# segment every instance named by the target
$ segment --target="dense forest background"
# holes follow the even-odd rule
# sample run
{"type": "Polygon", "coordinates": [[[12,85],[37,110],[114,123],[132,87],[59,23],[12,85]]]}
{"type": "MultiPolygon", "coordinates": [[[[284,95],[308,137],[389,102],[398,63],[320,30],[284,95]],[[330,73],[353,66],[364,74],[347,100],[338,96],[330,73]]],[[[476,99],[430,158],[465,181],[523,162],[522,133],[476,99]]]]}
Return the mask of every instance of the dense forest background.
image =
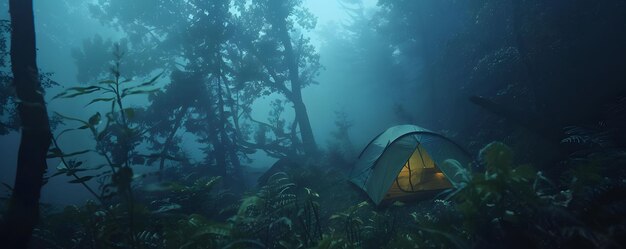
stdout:
{"type": "MultiPolygon", "coordinates": [[[[625,239],[626,82],[626,1],[540,0],[428,1],[394,0],[365,1],[243,0],[108,0],[34,1],[40,80],[45,91],[53,136],[41,201],[47,205],[31,242],[33,248],[404,248],[430,247],[497,248],[503,245],[524,248],[583,247],[622,248],[625,239]],[[360,151],[375,135],[395,124],[417,124],[447,136],[476,156],[476,162],[468,168],[467,188],[431,199],[375,208],[345,180],[360,151]]],[[[3,197],[10,194],[19,137],[19,123],[10,68],[10,26],[7,3],[0,3],[0,27],[0,178],[3,197]]]]}

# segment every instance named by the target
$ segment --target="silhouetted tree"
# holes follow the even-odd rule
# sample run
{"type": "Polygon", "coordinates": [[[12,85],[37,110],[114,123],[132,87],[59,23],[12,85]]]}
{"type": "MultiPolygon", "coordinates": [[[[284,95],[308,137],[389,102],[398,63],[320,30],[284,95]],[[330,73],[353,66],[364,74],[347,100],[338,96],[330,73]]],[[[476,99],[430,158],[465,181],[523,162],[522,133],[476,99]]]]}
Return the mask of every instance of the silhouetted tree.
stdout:
{"type": "MultiPolygon", "coordinates": [[[[171,157],[176,150],[172,145],[177,130],[183,129],[195,135],[198,141],[207,146],[203,148],[206,164],[214,165],[218,174],[225,175],[237,174],[240,166],[240,157],[243,157],[233,123],[234,117],[238,113],[232,85],[233,73],[229,63],[231,54],[237,51],[231,41],[233,32],[232,15],[229,10],[230,1],[191,1],[182,3],[178,1],[161,1],[161,7],[154,9],[152,1],[140,1],[134,2],[111,0],[104,0],[90,6],[92,14],[106,23],[122,30],[128,35],[123,41],[130,57],[135,56],[129,63],[132,71],[147,73],[156,67],[161,67],[171,74],[171,82],[168,90],[151,99],[155,106],[148,109],[147,115],[159,115],[152,117],[146,117],[146,120],[168,117],[151,130],[155,137],[150,142],[162,157],[159,161],[160,167],[165,163],[165,157],[171,157]],[[151,15],[146,15],[129,12],[130,9],[160,13],[159,19],[151,15]],[[152,69],[146,71],[146,65],[155,65],[152,69]]],[[[96,39],[83,45],[83,50],[75,53],[77,60],[87,62],[92,50],[107,44],[100,39],[96,39]]],[[[86,69],[98,68],[91,66],[82,66],[86,69]]],[[[89,75],[98,75],[99,69],[89,75]]]]}
{"type": "MultiPolygon", "coordinates": [[[[20,125],[15,102],[15,90],[12,83],[13,79],[12,73],[10,68],[10,55],[8,46],[10,37],[11,28],[11,24],[9,20],[0,20],[0,135],[5,135],[12,131],[17,131],[20,125]]],[[[59,84],[51,79],[52,73],[44,73],[39,74],[39,79],[41,86],[46,89],[59,84]]],[[[50,126],[54,127],[55,123],[53,121],[50,126]]]]}
{"type": "Polygon", "coordinates": [[[43,176],[47,168],[46,157],[51,141],[51,134],[48,117],[36,62],[36,51],[35,34],[32,1],[12,0],[9,3],[11,18],[11,61],[15,91],[18,100],[17,109],[19,114],[21,130],[21,139],[18,154],[16,178],[7,213],[0,230],[0,243],[3,247],[12,248],[26,248],[34,227],[38,223],[39,213],[39,201],[41,188],[43,184],[43,176]]]}
{"type": "Polygon", "coordinates": [[[317,154],[317,147],[310,123],[309,117],[302,96],[302,89],[308,85],[315,83],[314,79],[320,70],[319,57],[309,40],[301,32],[315,28],[316,20],[307,9],[302,6],[302,0],[264,0],[262,1],[238,1],[238,8],[241,13],[242,20],[240,25],[243,35],[242,43],[245,50],[255,56],[262,66],[264,71],[267,75],[263,83],[265,88],[283,95],[292,103],[295,113],[295,120],[291,133],[296,135],[296,128],[298,128],[304,152],[309,155],[317,154]]]}
{"type": "MultiPolygon", "coordinates": [[[[122,42],[128,50],[129,57],[134,57],[129,63],[132,72],[149,72],[147,65],[162,67],[171,72],[179,70],[184,74],[195,75],[187,80],[201,81],[205,88],[195,89],[206,92],[202,101],[190,103],[188,117],[181,128],[197,136],[199,142],[205,144],[205,162],[216,165],[221,173],[238,168],[241,159],[259,149],[277,157],[315,151],[315,142],[301,94],[301,89],[312,82],[320,67],[318,57],[308,39],[298,34],[299,30],[310,30],[315,24],[314,18],[301,6],[299,1],[275,1],[255,2],[249,6],[241,1],[160,1],[157,9],[152,1],[137,1],[101,0],[89,7],[93,16],[114,27],[119,28],[128,35],[122,42]],[[251,119],[252,105],[257,98],[278,92],[293,104],[297,119],[286,133],[282,127],[273,127],[265,122],[251,119]],[[252,130],[256,127],[262,127],[257,134],[271,132],[263,144],[255,143],[251,137],[252,130]],[[298,27],[292,26],[292,17],[298,18],[298,27]],[[286,48],[280,51],[270,51],[272,46],[286,48]],[[234,6],[238,10],[236,15],[230,8],[234,6]],[[262,32],[269,31],[270,36],[264,36],[262,32]],[[301,36],[297,40],[290,36],[301,36]]],[[[108,42],[96,37],[74,53],[77,61],[89,64],[90,50],[101,50],[108,42]]],[[[171,113],[177,113],[181,105],[163,107],[171,113]]],[[[96,77],[99,72],[92,72],[80,77],[96,77]]],[[[85,71],[94,71],[98,66],[85,66],[85,71]]],[[[170,98],[180,98],[192,93],[187,92],[170,98]]],[[[172,79],[172,83],[189,84],[178,80],[172,79]]],[[[162,130],[163,134],[173,134],[162,130]]]]}
{"type": "MultiPolygon", "coordinates": [[[[524,147],[516,149],[528,153],[535,158],[541,158],[540,154],[556,155],[552,152],[564,135],[562,127],[577,124],[595,124],[604,119],[608,107],[626,94],[624,66],[625,47],[626,34],[621,26],[626,19],[626,11],[623,0],[595,2],[583,1],[544,1],[536,0],[514,1],[432,1],[380,0],[382,32],[388,35],[393,46],[397,47],[403,64],[414,64],[422,60],[423,66],[418,79],[431,86],[426,94],[432,98],[427,107],[434,110],[429,116],[440,129],[455,130],[467,141],[486,141],[503,137],[520,142],[524,147]],[[482,109],[468,104],[468,98],[474,94],[486,98],[472,98],[482,109]],[[491,111],[487,116],[483,109],[491,111]]],[[[471,144],[477,149],[480,142],[471,144]]]]}

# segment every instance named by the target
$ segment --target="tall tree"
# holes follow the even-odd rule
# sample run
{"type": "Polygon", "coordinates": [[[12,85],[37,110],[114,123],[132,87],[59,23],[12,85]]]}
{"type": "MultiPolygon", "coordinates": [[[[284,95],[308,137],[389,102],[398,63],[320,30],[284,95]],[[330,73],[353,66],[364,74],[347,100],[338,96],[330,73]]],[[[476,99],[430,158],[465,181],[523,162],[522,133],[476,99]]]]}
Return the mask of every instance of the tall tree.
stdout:
{"type": "MultiPolygon", "coordinates": [[[[165,143],[150,141],[163,155],[165,147],[169,147],[175,137],[176,130],[183,129],[197,137],[198,141],[205,145],[205,163],[215,167],[217,173],[223,175],[237,173],[240,163],[241,154],[237,136],[234,131],[233,117],[236,113],[232,89],[232,73],[229,56],[231,52],[237,51],[231,41],[233,32],[231,23],[230,0],[202,1],[195,0],[184,2],[168,0],[160,1],[161,7],[155,9],[153,1],[139,1],[101,0],[91,6],[91,11],[94,16],[126,33],[127,37],[123,41],[128,54],[140,59],[129,62],[132,71],[148,73],[154,68],[147,70],[144,64],[157,65],[170,73],[171,82],[167,92],[152,100],[159,110],[151,107],[147,115],[161,114],[153,118],[159,119],[166,115],[172,120],[163,120],[162,124],[166,129],[153,129],[154,136],[164,139],[165,143]],[[148,15],[138,14],[133,10],[143,13],[147,11],[160,14],[158,19],[152,14],[148,15]]],[[[92,42],[86,42],[82,51],[77,50],[75,54],[78,62],[87,61],[91,54],[107,43],[96,37],[92,42]]],[[[95,69],[87,77],[93,77],[103,71],[101,67],[82,66],[86,69],[95,69]]]]}
{"type": "MultiPolygon", "coordinates": [[[[315,20],[299,1],[268,1],[254,2],[223,0],[210,2],[193,0],[184,2],[168,0],[159,1],[159,8],[154,8],[154,1],[140,0],[131,2],[118,0],[100,0],[89,9],[95,17],[125,32],[128,54],[140,59],[138,65],[133,65],[131,71],[144,71],[145,64],[161,65],[171,71],[177,70],[196,75],[193,80],[203,81],[206,98],[202,101],[190,103],[189,117],[182,128],[198,137],[199,141],[207,145],[205,149],[206,163],[217,166],[220,172],[238,167],[240,158],[259,149],[278,156],[292,155],[294,151],[309,153],[316,150],[314,137],[301,93],[302,88],[312,83],[320,68],[319,57],[308,39],[299,34],[301,30],[308,30],[314,27],[315,20]],[[270,124],[253,120],[250,114],[255,99],[272,93],[279,93],[292,103],[296,114],[296,119],[291,126],[291,132],[284,132],[282,127],[274,127],[270,124]],[[269,131],[275,133],[261,143],[250,142],[251,123],[260,125],[259,134],[269,131]]],[[[87,61],[89,51],[107,42],[96,39],[76,53],[77,61],[87,61]]],[[[167,109],[174,112],[181,106],[173,106],[167,109]]],[[[172,84],[184,82],[172,79],[172,84]]]]}
{"type": "MultiPolygon", "coordinates": [[[[11,24],[10,20],[0,20],[0,136],[5,135],[11,132],[15,132],[19,130],[19,120],[16,107],[15,98],[15,93],[13,85],[13,76],[10,67],[11,66],[10,59],[9,43],[11,28],[11,24]]],[[[43,72],[40,71],[39,79],[41,84],[44,89],[47,89],[53,86],[58,86],[58,83],[49,78],[54,74],[47,72],[43,72]]],[[[52,122],[50,126],[54,127],[54,122],[52,122]]]]}
{"type": "Polygon", "coordinates": [[[524,141],[516,150],[525,152],[534,158],[548,157],[547,164],[552,166],[554,154],[551,147],[558,147],[563,136],[563,127],[584,123],[589,125],[598,124],[608,107],[626,94],[624,64],[626,34],[622,26],[626,17],[623,0],[615,0],[598,2],[561,0],[548,2],[537,0],[515,1],[438,1],[380,0],[382,32],[387,34],[403,59],[402,64],[424,59],[424,67],[418,79],[429,84],[431,100],[427,108],[434,110],[427,118],[436,122],[432,126],[443,130],[458,131],[458,138],[471,142],[470,149],[478,150],[480,142],[508,136],[507,140],[524,141]],[[482,96],[486,98],[472,98],[473,103],[497,115],[485,115],[484,110],[468,104],[468,96],[482,96]]]}
{"type": "Polygon", "coordinates": [[[21,124],[21,139],[18,153],[17,170],[14,187],[6,217],[0,229],[0,244],[9,248],[26,248],[34,227],[38,221],[39,215],[39,201],[41,188],[43,184],[43,176],[47,168],[46,155],[51,142],[51,134],[48,117],[36,62],[36,50],[33,8],[32,0],[10,0],[9,4],[11,19],[11,57],[13,77],[13,82],[18,100],[18,112],[21,124]]]}
{"type": "Polygon", "coordinates": [[[298,127],[304,152],[309,155],[315,155],[317,147],[304,101],[302,95],[302,89],[310,84],[315,83],[314,79],[321,68],[319,57],[311,43],[302,33],[315,28],[316,20],[312,15],[302,4],[302,0],[264,0],[262,1],[239,1],[238,7],[241,13],[245,36],[242,40],[246,52],[254,55],[263,66],[266,74],[265,87],[283,95],[293,104],[295,115],[294,127],[298,127]]]}
{"type": "Polygon", "coordinates": [[[296,117],[300,129],[302,140],[305,149],[308,153],[312,153],[317,149],[309,119],[302,97],[301,91],[303,83],[301,80],[298,56],[292,45],[292,39],[289,33],[289,28],[288,19],[295,6],[289,6],[289,1],[276,1],[268,1],[268,6],[269,14],[267,18],[277,34],[281,44],[283,45],[284,58],[286,59],[288,71],[288,78],[291,83],[290,99],[293,103],[296,117]]]}

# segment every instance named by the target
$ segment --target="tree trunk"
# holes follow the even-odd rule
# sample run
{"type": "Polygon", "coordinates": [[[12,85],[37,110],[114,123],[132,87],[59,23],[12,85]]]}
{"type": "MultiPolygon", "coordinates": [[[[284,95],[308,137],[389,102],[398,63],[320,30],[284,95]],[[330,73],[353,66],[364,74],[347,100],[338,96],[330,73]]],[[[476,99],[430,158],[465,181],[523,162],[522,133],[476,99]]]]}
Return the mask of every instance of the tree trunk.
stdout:
{"type": "Polygon", "coordinates": [[[531,53],[526,45],[522,28],[523,28],[523,19],[524,17],[522,11],[522,1],[515,0],[511,0],[512,16],[512,25],[516,48],[517,48],[523,65],[528,77],[528,82],[527,86],[529,87],[531,94],[531,103],[534,108],[544,109],[545,108],[543,95],[539,88],[542,83],[538,75],[531,57],[531,53]]]}
{"type": "Polygon", "coordinates": [[[183,119],[187,112],[188,108],[185,104],[184,106],[182,106],[180,111],[176,116],[174,121],[174,125],[168,136],[165,141],[164,141],[162,150],[160,155],[161,157],[159,165],[159,174],[158,179],[160,183],[163,180],[164,170],[164,165],[166,158],[167,154],[167,150],[170,145],[171,142],[174,138],[176,133],[179,129],[183,122],[183,119]]]}
{"type": "Polygon", "coordinates": [[[317,152],[317,148],[307,111],[301,93],[302,85],[300,81],[298,62],[295,56],[285,20],[281,18],[279,28],[281,42],[285,48],[284,52],[289,72],[289,79],[291,83],[291,100],[294,105],[295,117],[300,129],[304,152],[309,156],[314,156],[317,152]]]}
{"type": "Polygon", "coordinates": [[[5,219],[0,230],[0,245],[5,248],[26,248],[33,230],[39,219],[39,201],[41,188],[43,184],[43,176],[47,168],[46,156],[51,140],[51,134],[48,117],[43,95],[43,90],[39,81],[38,69],[36,63],[36,48],[32,0],[9,0],[12,30],[11,37],[11,57],[13,77],[13,83],[16,91],[18,103],[18,112],[21,123],[21,139],[18,154],[17,169],[14,187],[5,219]]]}

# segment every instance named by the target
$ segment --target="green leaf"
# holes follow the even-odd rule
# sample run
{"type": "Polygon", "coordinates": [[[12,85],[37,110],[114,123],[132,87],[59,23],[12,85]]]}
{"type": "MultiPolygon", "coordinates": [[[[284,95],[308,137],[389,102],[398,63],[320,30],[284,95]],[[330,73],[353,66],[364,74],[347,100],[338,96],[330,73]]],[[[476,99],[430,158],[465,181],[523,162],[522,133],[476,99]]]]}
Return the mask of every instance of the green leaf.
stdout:
{"type": "Polygon", "coordinates": [[[91,151],[92,150],[85,150],[76,152],[72,153],[66,154],[63,156],[73,156],[77,155],[84,154],[91,151]]]}
{"type": "Polygon", "coordinates": [[[141,94],[148,94],[154,92],[160,91],[160,88],[156,88],[154,89],[147,89],[133,90],[125,89],[122,94],[121,97],[124,97],[132,95],[141,94]],[[129,91],[126,91],[127,90],[129,91]]]}
{"type": "Polygon", "coordinates": [[[85,107],[90,105],[91,104],[98,102],[106,102],[115,100],[115,97],[112,97],[108,98],[98,98],[94,99],[87,104],[86,103],[85,107]]]}
{"type": "Polygon", "coordinates": [[[87,171],[91,169],[69,169],[71,170],[67,170],[66,174],[67,176],[71,176],[76,173],[78,172],[87,171]]]}
{"type": "Polygon", "coordinates": [[[72,167],[70,167],[74,169],[79,167],[84,163],[81,161],[77,161],[79,162],[71,161],[74,162],[70,164],[72,164],[72,167]]]}
{"type": "Polygon", "coordinates": [[[69,91],[74,91],[83,92],[93,90],[97,90],[102,89],[101,87],[97,86],[89,86],[87,87],[71,87],[66,90],[69,91]]]}
{"type": "Polygon", "coordinates": [[[220,181],[222,177],[221,176],[217,176],[215,177],[214,177],[208,181],[205,185],[205,186],[207,189],[211,189],[216,183],[220,181]]]}
{"type": "Polygon", "coordinates": [[[102,164],[92,168],[74,168],[79,166],[74,166],[74,167],[70,169],[68,168],[63,168],[57,167],[57,172],[56,172],[48,178],[51,178],[59,175],[64,174],[68,176],[71,176],[77,173],[78,172],[89,171],[98,170],[108,165],[106,164],[102,164]]]}
{"type": "Polygon", "coordinates": [[[512,180],[519,182],[523,181],[527,182],[531,180],[535,177],[537,172],[536,171],[532,166],[528,165],[521,165],[513,170],[511,176],[512,180]]]}
{"type": "Polygon", "coordinates": [[[77,155],[84,154],[91,151],[92,150],[82,150],[84,151],[73,152],[75,153],[63,154],[48,154],[46,158],[50,158],[65,157],[69,157],[77,155]]]}
{"type": "Polygon", "coordinates": [[[97,113],[90,117],[88,121],[89,125],[94,126],[98,125],[100,123],[101,119],[101,115],[98,111],[97,113]]]}
{"type": "Polygon", "coordinates": [[[90,86],[88,87],[75,87],[69,88],[65,91],[56,95],[51,99],[64,98],[72,98],[78,96],[92,93],[102,89],[101,87],[97,86],[90,86]]]}
{"type": "Polygon", "coordinates": [[[348,215],[341,213],[339,214],[334,214],[330,216],[329,220],[333,220],[335,219],[348,217],[348,215]]]}
{"type": "Polygon", "coordinates": [[[90,170],[91,169],[74,169],[62,168],[58,168],[56,172],[48,178],[51,178],[60,175],[64,174],[68,176],[71,176],[76,173],[79,172],[90,170]]]}
{"type": "Polygon", "coordinates": [[[71,117],[65,116],[57,112],[53,112],[57,115],[64,119],[75,121],[82,123],[86,125],[88,125],[88,123],[80,119],[71,117]]]}
{"type": "Polygon", "coordinates": [[[485,165],[488,170],[496,170],[494,169],[505,170],[510,168],[513,162],[513,153],[511,149],[503,143],[499,142],[492,142],[480,150],[479,154],[482,161],[485,165]]]}
{"type": "Polygon", "coordinates": [[[142,83],[138,85],[129,87],[123,90],[122,92],[122,96],[123,96],[131,92],[136,91],[136,89],[142,88],[143,87],[152,86],[154,83],[164,72],[162,72],[156,76],[149,81],[142,83]]]}
{"type": "Polygon", "coordinates": [[[170,203],[162,206],[158,209],[152,212],[152,213],[156,214],[160,213],[164,213],[172,210],[176,210],[182,208],[182,206],[178,204],[174,203],[170,203]]]}
{"type": "Polygon", "coordinates": [[[83,183],[87,181],[88,181],[94,177],[95,176],[82,176],[84,177],[80,177],[76,179],[69,181],[67,182],[70,183],[83,183]]]}
{"type": "Polygon", "coordinates": [[[149,81],[142,83],[134,87],[135,88],[139,87],[152,85],[164,72],[162,72],[160,73],[154,77],[149,81]]]}
{"type": "Polygon", "coordinates": [[[77,130],[74,128],[67,128],[69,129],[65,129],[58,134],[56,136],[57,139],[63,134],[70,131],[77,130]]]}

